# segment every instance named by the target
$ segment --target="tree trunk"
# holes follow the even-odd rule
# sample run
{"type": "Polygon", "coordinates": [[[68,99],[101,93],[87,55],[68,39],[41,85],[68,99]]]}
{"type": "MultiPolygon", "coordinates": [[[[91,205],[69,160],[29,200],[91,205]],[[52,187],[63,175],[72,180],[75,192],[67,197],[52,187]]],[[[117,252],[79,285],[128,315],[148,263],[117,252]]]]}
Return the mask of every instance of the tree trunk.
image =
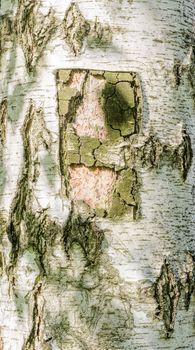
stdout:
{"type": "Polygon", "coordinates": [[[1,0],[1,47],[0,158],[1,162],[0,197],[1,248],[0,253],[0,350],[51,350],[172,349],[195,349],[195,330],[194,325],[195,243],[194,239],[195,221],[194,153],[195,143],[195,23],[195,0],[158,1],[154,0],[98,0],[70,2],[63,0],[17,0],[1,0]]]}

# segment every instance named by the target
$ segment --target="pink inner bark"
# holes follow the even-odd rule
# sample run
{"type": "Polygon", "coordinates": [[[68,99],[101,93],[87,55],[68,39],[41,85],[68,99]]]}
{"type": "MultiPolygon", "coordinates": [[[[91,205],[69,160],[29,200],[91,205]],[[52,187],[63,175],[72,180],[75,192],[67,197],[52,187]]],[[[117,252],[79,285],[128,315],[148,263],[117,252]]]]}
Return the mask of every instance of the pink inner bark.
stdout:
{"type": "Polygon", "coordinates": [[[86,72],[83,72],[77,71],[75,72],[74,72],[70,83],[69,86],[69,87],[77,89],[80,93],[81,92],[83,85],[84,79],[85,81],[86,72]]]}
{"type": "Polygon", "coordinates": [[[92,208],[96,208],[97,207],[106,209],[111,191],[112,191],[114,183],[116,179],[116,174],[113,170],[104,168],[99,168],[91,169],[84,166],[75,166],[69,168],[70,180],[71,196],[74,201],[82,200],[92,208]]]}
{"type": "MultiPolygon", "coordinates": [[[[73,126],[78,136],[88,136],[100,139],[101,140],[105,140],[107,135],[105,124],[105,120],[104,113],[101,107],[100,102],[101,92],[105,85],[105,79],[98,79],[90,75],[86,84],[84,98],[82,103],[78,109],[76,114],[75,119],[73,126]]],[[[72,82],[72,87],[74,87],[72,82]]]]}

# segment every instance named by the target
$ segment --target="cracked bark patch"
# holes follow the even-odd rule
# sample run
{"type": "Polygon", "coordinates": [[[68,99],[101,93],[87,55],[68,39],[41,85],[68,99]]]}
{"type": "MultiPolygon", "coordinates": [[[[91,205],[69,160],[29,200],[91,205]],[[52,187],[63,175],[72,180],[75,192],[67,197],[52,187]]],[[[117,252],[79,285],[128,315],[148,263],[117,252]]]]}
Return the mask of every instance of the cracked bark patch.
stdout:
{"type": "Polygon", "coordinates": [[[190,304],[191,296],[194,290],[195,284],[195,261],[194,254],[189,252],[185,254],[180,254],[180,258],[173,258],[165,259],[161,269],[160,275],[157,280],[154,287],[154,296],[157,302],[158,306],[157,310],[156,315],[161,317],[163,319],[167,338],[171,337],[173,332],[176,318],[178,304],[182,295],[183,297],[186,310],[188,310],[190,304]]]}
{"type": "Polygon", "coordinates": [[[16,16],[16,27],[18,38],[23,50],[25,58],[27,68],[29,72],[35,68],[38,61],[42,55],[45,48],[56,28],[56,22],[52,8],[49,10],[48,14],[44,16],[39,10],[39,1],[34,1],[20,0],[18,6],[18,10],[16,16]]]}
{"type": "Polygon", "coordinates": [[[131,136],[139,132],[141,121],[141,99],[140,84],[135,73],[122,73],[98,71],[86,71],[78,70],[66,71],[60,70],[57,75],[58,85],[58,109],[60,116],[60,160],[63,177],[66,183],[68,197],[76,204],[83,202],[88,205],[90,211],[95,212],[97,216],[115,218],[125,215],[134,220],[139,204],[139,195],[137,195],[139,184],[134,166],[126,161],[126,153],[130,144],[131,136]],[[127,185],[125,197],[123,182],[127,185]]]}
{"type": "Polygon", "coordinates": [[[84,201],[90,208],[98,210],[102,209],[102,211],[107,210],[107,202],[109,198],[112,193],[112,189],[114,184],[116,180],[116,176],[115,172],[110,169],[102,168],[95,168],[91,169],[83,165],[75,167],[69,167],[69,173],[70,193],[72,201],[84,201]],[[86,187],[86,183],[88,184],[86,187]]]}

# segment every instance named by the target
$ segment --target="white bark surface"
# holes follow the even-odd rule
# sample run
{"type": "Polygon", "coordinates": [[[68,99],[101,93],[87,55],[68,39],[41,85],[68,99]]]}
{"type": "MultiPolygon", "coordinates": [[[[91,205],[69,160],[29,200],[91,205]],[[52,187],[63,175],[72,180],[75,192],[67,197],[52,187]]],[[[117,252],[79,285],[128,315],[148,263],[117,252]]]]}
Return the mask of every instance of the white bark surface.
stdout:
{"type": "MultiPolygon", "coordinates": [[[[184,276],[186,270],[193,271],[191,260],[185,262],[187,252],[195,252],[194,234],[195,230],[195,164],[194,159],[185,181],[182,177],[181,172],[170,160],[166,160],[155,168],[150,166],[138,167],[140,182],[140,218],[134,221],[124,220],[116,222],[105,219],[99,219],[98,224],[105,234],[99,266],[94,272],[83,272],[86,268],[82,250],[77,246],[71,250],[71,260],[68,259],[61,243],[60,228],[55,243],[48,254],[49,278],[39,278],[40,270],[35,252],[31,249],[25,249],[20,253],[14,273],[15,277],[15,286],[10,286],[8,270],[11,248],[11,244],[2,226],[2,256],[3,264],[0,285],[0,334],[2,341],[1,350],[43,349],[68,350],[95,349],[99,350],[124,349],[132,350],[181,349],[195,349],[194,313],[195,309],[195,300],[192,295],[189,310],[185,311],[183,290],[177,308],[177,313],[173,332],[167,340],[162,317],[155,317],[157,303],[153,294],[153,286],[159,276],[165,259],[175,260],[175,268],[184,276]],[[33,326],[33,307],[36,312],[38,335],[33,345],[27,341],[33,326]],[[92,305],[102,310],[95,322],[89,321],[92,305]],[[85,279],[86,289],[78,289],[81,278],[85,279]],[[108,325],[107,329],[102,326],[106,321],[108,325]]],[[[141,133],[136,148],[152,134],[164,145],[177,148],[182,142],[182,130],[186,130],[191,140],[192,149],[195,153],[195,114],[194,89],[189,80],[189,70],[193,63],[195,0],[120,0],[81,0],[76,2],[84,18],[93,22],[97,19],[103,26],[110,25],[113,39],[107,47],[90,47],[85,38],[80,54],[75,56],[65,41],[61,23],[71,1],[62,0],[42,0],[39,11],[46,15],[51,7],[58,22],[56,31],[48,42],[40,59],[36,65],[36,74],[27,73],[24,55],[19,43],[8,43],[1,59],[1,98],[8,98],[8,113],[5,144],[2,148],[2,160],[0,184],[0,208],[4,216],[8,219],[12,203],[15,196],[23,165],[24,149],[21,131],[31,99],[37,108],[42,108],[47,129],[51,137],[50,154],[42,145],[38,146],[39,175],[32,192],[33,210],[38,211],[44,209],[51,220],[59,224],[66,224],[70,211],[70,201],[66,199],[59,166],[59,118],[57,110],[57,91],[56,74],[59,69],[89,69],[137,73],[141,82],[143,98],[143,109],[141,133]],[[179,84],[175,73],[176,64],[181,75],[179,84]]],[[[18,6],[11,1],[1,0],[1,16],[8,13],[12,19],[18,6]]]]}

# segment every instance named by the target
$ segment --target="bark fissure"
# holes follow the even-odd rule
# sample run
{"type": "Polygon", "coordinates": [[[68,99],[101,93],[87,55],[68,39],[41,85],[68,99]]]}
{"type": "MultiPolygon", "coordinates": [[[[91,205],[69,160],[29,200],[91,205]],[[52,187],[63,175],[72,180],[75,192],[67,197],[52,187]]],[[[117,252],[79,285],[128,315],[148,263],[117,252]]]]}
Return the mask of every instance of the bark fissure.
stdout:
{"type": "Polygon", "coordinates": [[[23,50],[28,71],[31,72],[35,68],[38,61],[42,55],[45,48],[52,35],[53,35],[56,29],[56,21],[53,10],[51,8],[45,17],[39,10],[39,1],[35,0],[36,1],[31,2],[27,0],[20,0],[18,6],[18,10],[16,16],[16,27],[18,38],[23,50]]]}
{"type": "Polygon", "coordinates": [[[74,55],[77,56],[81,53],[85,40],[90,48],[97,47],[106,48],[111,44],[112,38],[112,31],[109,25],[102,25],[97,19],[93,22],[94,21],[89,21],[85,19],[76,3],[72,2],[70,6],[66,11],[63,23],[63,27],[65,36],[65,40],[74,55]]]}
{"type": "MultiPolygon", "coordinates": [[[[0,59],[2,55],[8,48],[9,50],[9,42],[12,41],[13,28],[13,24],[12,19],[9,17],[10,16],[5,14],[0,16],[0,59]]],[[[0,63],[1,65],[1,61],[0,63]]]]}
{"type": "Polygon", "coordinates": [[[42,349],[43,335],[43,319],[44,303],[41,296],[42,290],[42,283],[37,283],[39,284],[35,286],[33,293],[34,304],[33,307],[32,324],[32,328],[28,338],[25,344],[24,345],[22,350],[32,350],[37,349],[41,347],[42,349]]]}
{"type": "MultiPolygon", "coordinates": [[[[142,165],[152,167],[150,168],[160,167],[165,161],[171,165],[177,167],[180,171],[184,182],[186,179],[192,163],[193,155],[190,136],[188,134],[185,128],[182,131],[182,139],[179,145],[174,146],[170,145],[164,144],[157,138],[153,135],[149,136],[144,143],[144,145],[135,150],[138,160],[140,159],[142,165]]],[[[134,153],[134,150],[131,151],[134,153]]]]}
{"type": "Polygon", "coordinates": [[[0,141],[2,146],[4,146],[6,139],[6,134],[7,118],[8,117],[7,114],[8,106],[7,102],[7,98],[4,98],[0,104],[0,141]]]}
{"type": "Polygon", "coordinates": [[[77,5],[73,2],[68,9],[65,14],[64,21],[65,39],[75,55],[78,55],[80,52],[85,38],[88,34],[90,29],[90,26],[88,22],[83,16],[80,11],[77,5]]]}
{"type": "Polygon", "coordinates": [[[65,250],[68,255],[70,250],[74,243],[79,244],[83,251],[88,265],[93,264],[98,264],[98,259],[101,254],[102,248],[102,243],[104,239],[104,235],[102,231],[98,229],[95,223],[92,219],[86,218],[82,218],[79,214],[75,215],[75,209],[73,208],[68,221],[64,230],[64,238],[65,250]]]}
{"type": "Polygon", "coordinates": [[[154,295],[158,304],[158,307],[156,315],[162,317],[164,324],[167,338],[171,337],[173,332],[177,313],[177,309],[180,298],[183,296],[185,307],[187,311],[189,309],[191,297],[194,291],[195,283],[195,259],[192,253],[189,252],[177,259],[173,258],[165,259],[165,260],[162,266],[160,275],[156,282],[154,289],[154,295]]]}
{"type": "Polygon", "coordinates": [[[28,225],[28,216],[31,212],[31,202],[33,193],[33,189],[38,176],[38,165],[39,163],[37,155],[38,149],[42,143],[48,150],[51,142],[51,136],[46,128],[42,109],[36,109],[31,100],[26,116],[22,130],[23,143],[24,147],[24,154],[23,167],[21,173],[21,177],[18,183],[18,189],[16,195],[13,200],[11,210],[7,231],[9,240],[10,240],[12,246],[11,251],[10,265],[11,271],[17,263],[21,242],[20,243],[21,224],[27,220],[27,227],[28,225]]]}

